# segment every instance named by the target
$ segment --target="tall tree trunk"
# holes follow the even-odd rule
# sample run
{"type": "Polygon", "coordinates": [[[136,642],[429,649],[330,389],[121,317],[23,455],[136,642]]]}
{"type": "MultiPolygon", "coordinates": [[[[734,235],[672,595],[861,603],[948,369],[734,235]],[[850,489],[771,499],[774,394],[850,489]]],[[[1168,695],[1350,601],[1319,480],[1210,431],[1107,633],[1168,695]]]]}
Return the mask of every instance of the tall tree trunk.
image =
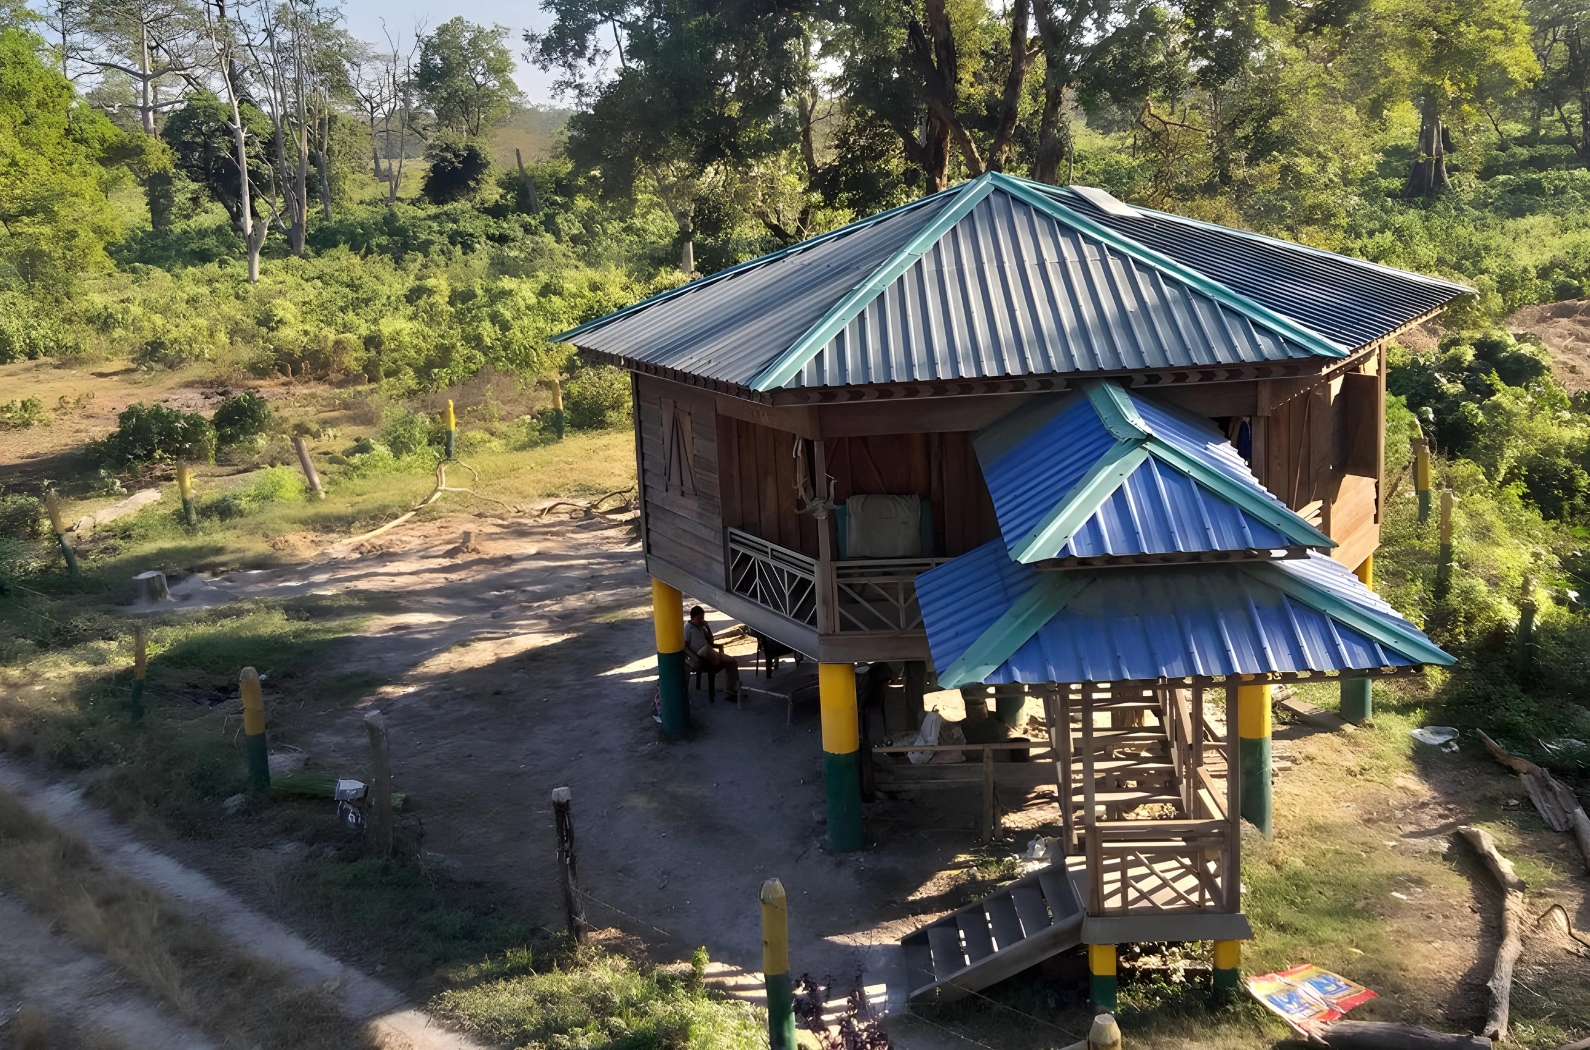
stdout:
{"type": "Polygon", "coordinates": [[[1407,198],[1425,198],[1445,191],[1450,187],[1445,163],[1447,135],[1433,98],[1426,97],[1422,106],[1422,122],[1418,145],[1418,154],[1412,165],[1402,195],[1407,198]]]}
{"type": "Polygon", "coordinates": [[[1028,37],[1031,17],[1031,0],[1015,0],[1011,14],[1011,25],[1009,42],[1011,67],[1007,72],[1001,104],[1000,116],[988,158],[987,169],[1001,172],[1008,160],[1019,114],[1019,107],[1025,81],[1033,56],[1028,37]]]}
{"type": "Polygon", "coordinates": [[[1071,129],[1066,110],[1067,91],[1059,76],[1046,72],[1043,108],[1039,125],[1039,138],[1033,170],[1033,178],[1037,181],[1059,185],[1060,169],[1070,146],[1071,129]]]}
{"type": "Polygon", "coordinates": [[[930,113],[925,119],[920,143],[922,148],[922,167],[926,183],[925,189],[928,194],[939,192],[947,188],[948,168],[950,151],[951,129],[939,117],[930,113]]]}

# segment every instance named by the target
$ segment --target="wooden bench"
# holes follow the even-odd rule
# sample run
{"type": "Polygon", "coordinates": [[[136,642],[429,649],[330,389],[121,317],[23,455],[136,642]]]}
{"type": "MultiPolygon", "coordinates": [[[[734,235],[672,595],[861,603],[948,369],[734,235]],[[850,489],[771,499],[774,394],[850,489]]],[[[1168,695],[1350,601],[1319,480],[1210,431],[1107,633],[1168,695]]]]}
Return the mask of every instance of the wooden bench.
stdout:
{"type": "Polygon", "coordinates": [[[983,841],[992,842],[1000,829],[996,795],[997,787],[1001,785],[1028,791],[1044,784],[1058,784],[1054,756],[1047,741],[1012,740],[982,744],[898,745],[870,747],[874,755],[922,752],[981,752],[981,762],[937,763],[882,762],[873,764],[877,786],[908,789],[964,787],[981,783],[983,791],[983,841]],[[1029,757],[1026,761],[995,762],[995,752],[1002,751],[1044,752],[1048,757],[1029,757]]]}

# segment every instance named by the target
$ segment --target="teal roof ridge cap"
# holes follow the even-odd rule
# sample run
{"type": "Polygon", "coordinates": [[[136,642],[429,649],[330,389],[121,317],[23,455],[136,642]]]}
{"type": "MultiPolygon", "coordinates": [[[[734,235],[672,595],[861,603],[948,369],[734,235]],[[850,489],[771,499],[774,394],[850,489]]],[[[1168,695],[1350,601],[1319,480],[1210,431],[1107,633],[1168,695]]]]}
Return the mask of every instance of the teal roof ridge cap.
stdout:
{"type": "Polygon", "coordinates": [[[1223,472],[1211,467],[1156,436],[1150,436],[1144,446],[1156,458],[1185,475],[1214,494],[1296,541],[1301,546],[1321,548],[1335,548],[1338,544],[1284,504],[1266,498],[1258,492],[1223,472]]]}
{"type": "Polygon", "coordinates": [[[889,257],[872,270],[866,278],[843,296],[791,345],[752,379],[750,389],[761,393],[778,388],[789,381],[873,299],[912,265],[935,243],[990,193],[996,183],[984,176],[955,188],[953,196],[938,214],[889,257]]]}
{"type": "MultiPolygon", "coordinates": [[[[668,289],[549,337],[548,342],[569,342],[576,336],[602,327],[646,308],[724,280],[741,273],[815,248],[913,210],[927,206],[941,195],[933,194],[849,223],[836,229],[734,265],[702,278],[668,289]]],[[[959,187],[947,192],[958,192],[959,187]]]]}
{"type": "Polygon", "coordinates": [[[1275,563],[1249,562],[1238,565],[1242,572],[1333,619],[1341,621],[1352,629],[1418,663],[1452,666],[1457,659],[1424,638],[1411,635],[1364,609],[1289,573],[1275,563]]]}
{"type": "Polygon", "coordinates": [[[1119,384],[1105,380],[1093,380],[1085,383],[1088,399],[1108,432],[1121,441],[1139,441],[1152,436],[1152,432],[1142,418],[1132,398],[1119,384]]]}
{"type": "Polygon", "coordinates": [[[1147,434],[1137,439],[1118,440],[1029,532],[1015,547],[1007,548],[1012,559],[1021,564],[1030,564],[1052,557],[1069,542],[1075,534],[1150,456],[1147,434]]]}
{"type": "Polygon", "coordinates": [[[954,688],[981,681],[1009,659],[1051,619],[1061,611],[1097,578],[1093,573],[1040,573],[1032,588],[1022,595],[962,653],[938,679],[941,688],[954,688]]]}
{"type": "Polygon", "coordinates": [[[1336,359],[1346,357],[1351,348],[1338,345],[1317,332],[1254,301],[1223,284],[1125,235],[1094,222],[1037,188],[1044,185],[1000,173],[991,173],[985,176],[1007,192],[1087,237],[1125,254],[1247,318],[1251,321],[1300,346],[1316,356],[1336,359]]]}

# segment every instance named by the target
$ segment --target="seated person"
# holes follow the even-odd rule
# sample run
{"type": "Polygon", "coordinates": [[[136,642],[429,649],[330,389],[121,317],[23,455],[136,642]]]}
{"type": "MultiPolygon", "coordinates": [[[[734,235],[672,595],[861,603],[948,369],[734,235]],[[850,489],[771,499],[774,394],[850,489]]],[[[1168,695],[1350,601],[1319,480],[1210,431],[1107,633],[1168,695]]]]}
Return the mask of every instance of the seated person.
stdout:
{"type": "Polygon", "coordinates": [[[739,670],[736,660],[724,652],[723,647],[714,642],[712,630],[707,626],[703,608],[695,605],[690,611],[684,634],[686,653],[704,670],[720,669],[724,671],[726,696],[737,701],[740,691],[739,670]]]}

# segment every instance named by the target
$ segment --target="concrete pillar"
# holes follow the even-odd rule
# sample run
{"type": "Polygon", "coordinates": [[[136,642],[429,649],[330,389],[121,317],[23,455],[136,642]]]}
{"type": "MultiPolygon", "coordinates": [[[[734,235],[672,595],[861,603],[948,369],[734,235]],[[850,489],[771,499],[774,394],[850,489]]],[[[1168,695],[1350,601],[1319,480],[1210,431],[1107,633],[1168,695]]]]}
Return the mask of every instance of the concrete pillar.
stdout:
{"type": "Polygon", "coordinates": [[[1272,833],[1271,784],[1271,738],[1272,728],[1271,687],[1267,685],[1240,685],[1238,691],[1239,768],[1240,772],[1241,816],[1253,824],[1267,837],[1272,833]]]}
{"type": "Polygon", "coordinates": [[[654,627],[656,639],[660,714],[664,733],[671,737],[678,738],[685,736],[690,728],[684,645],[683,597],[679,590],[653,577],[652,584],[654,627]]]}
{"type": "MultiPolygon", "coordinates": [[[[1372,680],[1366,678],[1344,679],[1340,687],[1340,715],[1346,720],[1361,724],[1370,720],[1373,715],[1373,691],[1372,680]]],[[[1354,573],[1366,587],[1373,588],[1373,555],[1369,555],[1354,573]]]]}
{"type": "Polygon", "coordinates": [[[1112,944],[1089,944],[1087,948],[1090,977],[1090,994],[1095,1007],[1111,1011],[1115,1009],[1117,997],[1116,946],[1112,944]]]}
{"type": "Polygon", "coordinates": [[[819,693],[829,847],[837,853],[861,850],[864,846],[860,785],[860,738],[854,665],[824,663],[819,665],[819,693]]]}
{"type": "Polygon", "coordinates": [[[1235,990],[1240,987],[1241,942],[1234,940],[1220,940],[1214,942],[1213,977],[1213,989],[1218,992],[1235,990]]]}
{"type": "Polygon", "coordinates": [[[1026,690],[1022,684],[1003,684],[993,686],[995,701],[995,714],[1000,721],[1013,728],[1017,727],[1021,724],[1026,700],[1026,690]]]}
{"type": "Polygon", "coordinates": [[[760,895],[762,918],[764,967],[770,1046],[770,1050],[796,1050],[797,1045],[793,1001],[793,991],[789,964],[786,892],[778,879],[768,879],[763,885],[760,895]]]}
{"type": "Polygon", "coordinates": [[[240,674],[240,691],[243,709],[243,723],[246,750],[252,790],[259,795],[269,793],[271,785],[268,758],[267,728],[259,677],[254,667],[245,667],[240,674]]]}

